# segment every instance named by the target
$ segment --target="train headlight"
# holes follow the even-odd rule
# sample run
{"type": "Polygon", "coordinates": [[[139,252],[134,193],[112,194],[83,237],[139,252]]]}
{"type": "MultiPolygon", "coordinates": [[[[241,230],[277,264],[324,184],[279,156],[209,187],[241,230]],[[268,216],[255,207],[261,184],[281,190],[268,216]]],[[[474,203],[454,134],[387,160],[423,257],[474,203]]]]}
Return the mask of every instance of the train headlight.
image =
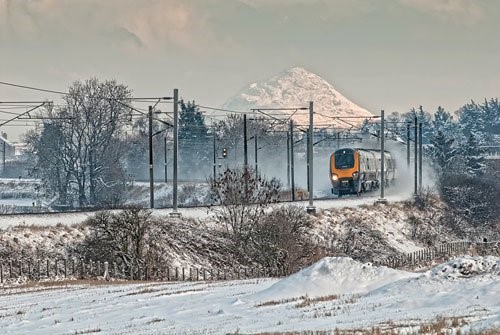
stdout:
{"type": "Polygon", "coordinates": [[[357,180],[359,176],[358,172],[353,172],[352,175],[353,179],[356,180],[357,180]]]}
{"type": "Polygon", "coordinates": [[[338,175],[336,174],[332,174],[331,177],[332,182],[333,181],[337,181],[338,179],[338,175]]]}

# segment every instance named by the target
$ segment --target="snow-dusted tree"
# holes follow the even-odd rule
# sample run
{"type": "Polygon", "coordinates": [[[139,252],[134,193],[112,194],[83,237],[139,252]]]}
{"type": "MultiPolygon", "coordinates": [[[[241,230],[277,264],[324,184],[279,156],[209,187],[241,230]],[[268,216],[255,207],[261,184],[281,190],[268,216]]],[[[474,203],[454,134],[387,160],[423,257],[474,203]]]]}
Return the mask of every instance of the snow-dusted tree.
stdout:
{"type": "Polygon", "coordinates": [[[422,123],[423,139],[423,143],[427,143],[432,132],[431,127],[431,121],[432,117],[431,114],[425,111],[422,106],[419,106],[418,111],[414,108],[411,109],[410,112],[403,114],[402,117],[405,122],[414,125],[415,116],[417,118],[417,122],[422,123]]]}
{"type": "Polygon", "coordinates": [[[492,121],[488,119],[492,116],[488,114],[487,110],[473,101],[471,102],[467,104],[460,108],[458,112],[460,129],[464,137],[467,138],[472,134],[472,135],[476,136],[477,140],[482,144],[490,138],[488,131],[487,132],[488,124],[492,121]]]}
{"type": "Polygon", "coordinates": [[[476,138],[473,134],[470,134],[466,142],[461,145],[461,155],[463,159],[465,166],[466,174],[472,177],[478,177],[483,175],[486,169],[485,149],[481,148],[476,138]]]}
{"type": "Polygon", "coordinates": [[[264,213],[265,208],[279,199],[279,194],[281,186],[279,181],[275,179],[268,180],[260,176],[255,176],[255,173],[250,169],[228,169],[217,178],[210,180],[210,186],[211,196],[214,204],[221,206],[212,209],[218,221],[226,226],[226,232],[230,235],[238,238],[245,238],[257,221],[264,213]]]}
{"type": "Polygon", "coordinates": [[[115,189],[122,187],[125,182],[124,178],[122,159],[124,152],[117,145],[122,137],[125,125],[128,121],[127,115],[129,110],[128,105],[131,91],[125,86],[113,81],[100,82],[94,78],[83,82],[77,81],[70,86],[68,94],[64,96],[64,106],[49,113],[53,118],[51,132],[57,131],[58,140],[46,139],[46,135],[42,132],[39,136],[40,142],[49,147],[39,148],[35,152],[37,156],[37,172],[42,173],[48,169],[50,165],[45,164],[47,152],[56,157],[50,161],[56,160],[60,164],[72,189],[76,189],[79,206],[92,205],[98,205],[102,201],[108,203],[117,201],[115,189]],[[112,194],[113,199],[107,199],[108,191],[112,194]]]}
{"type": "Polygon", "coordinates": [[[398,137],[406,139],[406,131],[405,129],[406,125],[404,125],[402,116],[397,112],[393,112],[386,117],[385,124],[386,133],[387,133],[389,137],[393,138],[398,137]]]}
{"type": "Polygon", "coordinates": [[[179,125],[179,162],[181,175],[186,178],[199,177],[206,177],[208,172],[212,170],[206,167],[211,166],[210,162],[212,143],[208,134],[208,129],[205,123],[205,118],[194,101],[185,103],[182,99],[180,102],[179,125]]]}
{"type": "Polygon", "coordinates": [[[492,139],[492,135],[500,135],[500,106],[498,98],[494,99],[493,98],[489,100],[485,99],[484,103],[480,106],[483,110],[486,119],[484,125],[484,130],[488,135],[488,139],[492,139]]]}
{"type": "Polygon", "coordinates": [[[435,113],[431,125],[431,129],[434,134],[436,134],[440,131],[447,136],[451,136],[454,137],[458,135],[456,134],[457,128],[457,124],[453,121],[453,117],[450,113],[446,111],[440,105],[435,113]]]}
{"type": "Polygon", "coordinates": [[[45,188],[54,194],[58,196],[59,204],[67,206],[70,205],[69,192],[70,175],[68,167],[65,163],[65,158],[69,155],[64,150],[68,147],[62,142],[65,141],[60,124],[47,121],[42,124],[41,134],[34,131],[29,131],[25,136],[25,140],[29,147],[30,152],[35,153],[31,168],[30,174],[40,178],[45,188]]]}
{"type": "Polygon", "coordinates": [[[457,150],[454,146],[455,139],[449,136],[445,135],[442,131],[438,131],[436,135],[431,137],[430,140],[431,145],[428,147],[427,154],[431,157],[431,161],[436,170],[441,174],[446,174],[451,172],[453,164],[452,164],[456,158],[457,150]]]}

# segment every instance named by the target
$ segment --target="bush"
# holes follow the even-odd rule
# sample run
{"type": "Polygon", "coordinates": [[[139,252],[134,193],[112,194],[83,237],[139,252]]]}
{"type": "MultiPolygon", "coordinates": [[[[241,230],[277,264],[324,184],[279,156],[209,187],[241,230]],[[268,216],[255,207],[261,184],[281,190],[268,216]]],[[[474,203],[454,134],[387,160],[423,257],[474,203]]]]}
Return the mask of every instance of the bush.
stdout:
{"type": "Polygon", "coordinates": [[[101,259],[119,259],[128,267],[132,265],[142,264],[146,261],[144,256],[147,245],[147,238],[152,221],[151,218],[151,212],[137,207],[132,207],[116,214],[107,211],[99,212],[93,217],[88,219],[87,223],[90,227],[91,233],[79,248],[78,252],[86,258],[92,258],[97,256],[101,259]]]}
{"type": "Polygon", "coordinates": [[[257,177],[254,172],[250,168],[246,170],[242,169],[228,169],[216,179],[209,180],[212,203],[221,207],[212,208],[212,211],[215,215],[216,220],[225,225],[227,234],[237,237],[246,234],[264,213],[265,208],[278,201],[281,186],[279,181],[275,178],[268,180],[259,175],[257,177]]]}
{"type": "Polygon", "coordinates": [[[453,211],[457,215],[465,219],[469,222],[476,226],[481,225],[494,225],[499,218],[499,208],[498,204],[500,200],[500,188],[497,181],[493,179],[480,178],[461,175],[450,175],[442,178],[440,191],[443,200],[453,211]]]}
{"type": "Polygon", "coordinates": [[[302,267],[310,263],[310,257],[316,253],[317,249],[309,240],[307,234],[312,225],[312,217],[306,213],[304,209],[296,206],[289,205],[277,208],[268,213],[257,223],[252,228],[248,233],[245,251],[256,262],[265,267],[272,268],[282,268],[289,272],[295,271],[302,267]]]}

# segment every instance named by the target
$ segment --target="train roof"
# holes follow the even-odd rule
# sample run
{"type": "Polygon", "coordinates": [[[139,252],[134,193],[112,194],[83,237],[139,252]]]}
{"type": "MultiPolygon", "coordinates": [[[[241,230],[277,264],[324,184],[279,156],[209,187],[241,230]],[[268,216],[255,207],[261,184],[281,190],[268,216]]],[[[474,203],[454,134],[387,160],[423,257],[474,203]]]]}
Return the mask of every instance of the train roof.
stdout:
{"type": "MultiPolygon", "coordinates": [[[[360,148],[340,148],[334,151],[335,152],[336,152],[344,150],[356,150],[368,152],[376,152],[380,153],[381,150],[380,149],[376,149],[360,148]]],[[[387,153],[391,154],[391,152],[387,150],[384,150],[385,153],[387,153]]]]}

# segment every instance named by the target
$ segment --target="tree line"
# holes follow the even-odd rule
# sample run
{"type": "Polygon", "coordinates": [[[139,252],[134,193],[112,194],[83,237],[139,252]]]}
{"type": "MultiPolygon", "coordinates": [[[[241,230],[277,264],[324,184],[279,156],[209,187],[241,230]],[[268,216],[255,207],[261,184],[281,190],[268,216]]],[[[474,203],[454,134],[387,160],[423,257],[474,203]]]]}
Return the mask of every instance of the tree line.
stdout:
{"type": "MultiPolygon", "coordinates": [[[[148,147],[149,133],[147,112],[139,113],[138,108],[133,108],[132,89],[113,80],[103,81],[94,78],[84,81],[76,81],[71,85],[60,106],[47,105],[40,113],[44,120],[37,128],[26,133],[25,138],[30,156],[29,163],[29,176],[40,179],[46,192],[56,198],[60,207],[115,207],[124,204],[127,185],[136,180],[146,180],[149,176],[149,151],[148,147]]],[[[225,162],[237,161],[242,157],[240,145],[242,140],[243,119],[241,115],[229,116],[224,119],[213,120],[211,126],[207,125],[207,119],[195,102],[179,100],[179,178],[205,180],[212,175],[213,155],[219,160],[223,148],[231,154],[225,162]],[[214,151],[214,138],[216,146],[214,151]]],[[[172,166],[173,121],[167,118],[167,122],[159,122],[157,118],[165,117],[165,111],[155,110],[155,120],[153,124],[153,152],[156,179],[164,180],[164,160],[167,159],[167,166],[172,166]]],[[[252,135],[257,134],[264,143],[278,143],[277,136],[271,133],[272,127],[263,119],[249,120],[249,130],[252,135]]]]}

